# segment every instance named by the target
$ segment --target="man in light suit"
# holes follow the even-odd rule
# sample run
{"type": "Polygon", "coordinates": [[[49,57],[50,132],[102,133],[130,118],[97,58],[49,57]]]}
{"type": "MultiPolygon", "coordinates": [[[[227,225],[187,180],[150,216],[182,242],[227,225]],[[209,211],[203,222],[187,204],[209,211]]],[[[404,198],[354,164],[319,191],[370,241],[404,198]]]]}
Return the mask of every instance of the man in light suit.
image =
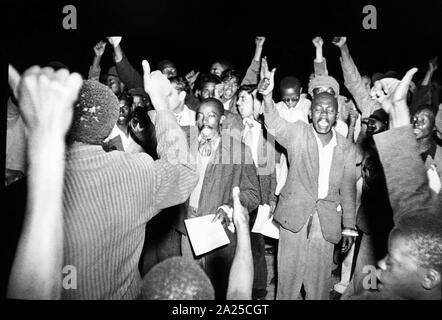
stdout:
{"type": "Polygon", "coordinates": [[[343,238],[343,251],[348,250],[353,242],[355,234],[356,167],[355,148],[345,137],[337,133],[334,128],[338,114],[338,103],[334,96],[326,92],[315,95],[311,107],[312,125],[301,122],[290,123],[280,117],[273,103],[272,96],[275,68],[270,72],[266,63],[263,59],[259,92],[264,96],[264,111],[265,123],[270,133],[275,135],[276,141],[286,148],[290,165],[287,182],[282,190],[274,218],[280,225],[280,233],[278,259],[278,276],[277,299],[300,299],[302,285],[306,293],[306,299],[328,299],[331,286],[331,273],[333,266],[333,247],[343,238]]]}

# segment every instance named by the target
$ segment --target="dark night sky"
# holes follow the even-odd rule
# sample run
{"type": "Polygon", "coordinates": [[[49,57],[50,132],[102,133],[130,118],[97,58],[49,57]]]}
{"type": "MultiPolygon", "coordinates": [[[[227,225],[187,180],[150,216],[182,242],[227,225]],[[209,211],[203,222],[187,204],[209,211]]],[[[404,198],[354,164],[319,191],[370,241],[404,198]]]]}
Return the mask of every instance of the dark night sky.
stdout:
{"type": "MultiPolygon", "coordinates": [[[[6,22],[9,38],[6,54],[9,62],[13,64],[21,71],[33,64],[44,64],[52,60],[62,61],[74,70],[86,75],[93,58],[93,45],[109,34],[123,34],[122,47],[131,61],[139,70],[143,57],[154,63],[166,57],[176,62],[182,74],[194,69],[206,71],[215,57],[224,57],[232,61],[239,71],[244,72],[253,56],[255,34],[267,35],[264,52],[268,57],[270,65],[278,67],[277,75],[294,74],[305,83],[312,68],[314,49],[310,39],[319,34],[325,39],[324,54],[327,59],[330,74],[341,80],[341,71],[338,63],[339,51],[330,41],[334,35],[348,35],[351,52],[358,66],[370,73],[387,71],[391,69],[403,72],[414,65],[421,68],[418,78],[424,74],[429,56],[438,55],[442,60],[442,23],[442,1],[311,1],[269,1],[262,3],[255,1],[174,1],[170,0],[148,1],[73,1],[63,0],[52,3],[44,1],[22,2],[11,1],[6,10],[6,22]],[[62,8],[68,4],[76,5],[78,15],[78,30],[64,30],[62,26],[62,8]],[[378,15],[378,30],[364,30],[362,26],[362,8],[368,4],[376,5],[378,15]]],[[[110,45],[101,63],[105,71],[112,62],[110,45]]],[[[441,79],[439,70],[435,76],[441,79]]]]}

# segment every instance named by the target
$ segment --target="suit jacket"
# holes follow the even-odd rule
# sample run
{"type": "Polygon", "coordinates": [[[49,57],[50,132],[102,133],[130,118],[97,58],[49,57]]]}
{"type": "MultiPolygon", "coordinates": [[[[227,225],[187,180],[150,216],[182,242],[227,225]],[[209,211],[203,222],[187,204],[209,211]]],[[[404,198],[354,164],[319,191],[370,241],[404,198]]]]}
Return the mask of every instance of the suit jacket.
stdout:
{"type": "Polygon", "coordinates": [[[442,212],[442,196],[437,197],[433,191],[429,187],[425,166],[419,154],[415,137],[412,130],[412,125],[395,128],[378,134],[373,135],[384,170],[386,178],[390,201],[393,211],[393,217],[395,226],[404,215],[413,213],[420,213],[425,214],[442,212]]]}
{"type": "MultiPolygon", "coordinates": [[[[258,142],[257,163],[256,163],[258,178],[260,189],[261,204],[268,204],[272,201],[276,201],[276,197],[275,192],[277,183],[276,178],[276,163],[279,163],[280,159],[280,153],[276,149],[276,142],[274,136],[270,135],[262,122],[258,120],[261,126],[261,128],[258,142]]],[[[242,127],[240,134],[241,140],[244,135],[245,126],[241,121],[242,127]]]]}
{"type": "Polygon", "coordinates": [[[356,147],[343,136],[336,132],[337,145],[334,149],[330,172],[328,193],[325,199],[318,199],[319,154],[313,126],[300,121],[290,123],[280,117],[273,104],[271,110],[264,110],[265,122],[270,133],[274,134],[278,142],[287,149],[288,161],[290,165],[287,181],[281,192],[278,205],[275,211],[275,220],[279,222],[282,227],[293,232],[299,232],[307,221],[308,217],[316,211],[319,217],[323,236],[327,241],[337,244],[341,238],[342,225],[348,228],[355,228],[356,176],[356,147]],[[343,211],[336,210],[340,204],[343,211]]]}
{"type": "MultiPolygon", "coordinates": [[[[240,196],[240,200],[243,206],[247,208],[248,212],[251,212],[257,208],[260,202],[259,182],[256,170],[249,148],[242,142],[224,132],[221,137],[219,145],[212,158],[207,166],[205,173],[196,216],[201,216],[215,213],[219,207],[225,204],[233,208],[232,188],[237,185],[241,191],[240,196]]],[[[196,154],[198,151],[198,143],[195,132],[196,127],[182,128],[187,131],[191,153],[196,154]]],[[[181,233],[186,234],[184,221],[187,217],[188,200],[184,205],[181,211],[181,216],[179,223],[176,227],[181,233]]]]}

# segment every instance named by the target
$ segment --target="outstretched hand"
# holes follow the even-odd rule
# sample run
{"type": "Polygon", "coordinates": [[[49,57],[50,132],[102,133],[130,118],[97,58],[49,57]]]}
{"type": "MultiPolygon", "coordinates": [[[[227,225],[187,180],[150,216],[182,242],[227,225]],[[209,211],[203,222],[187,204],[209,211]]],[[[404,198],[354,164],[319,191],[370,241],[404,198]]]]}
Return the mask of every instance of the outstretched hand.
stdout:
{"type": "Polygon", "coordinates": [[[249,215],[247,210],[241,203],[239,198],[240,192],[240,191],[239,187],[234,187],[232,191],[233,203],[233,220],[234,224],[237,229],[241,226],[247,225],[248,227],[249,221],[249,215]]]}
{"type": "Polygon", "coordinates": [[[264,57],[263,59],[262,57],[261,69],[260,73],[261,79],[258,85],[258,89],[259,93],[265,96],[269,95],[273,90],[274,86],[274,75],[276,71],[276,68],[273,68],[271,72],[269,69],[266,57],[264,57]]]}
{"type": "Polygon", "coordinates": [[[379,101],[383,109],[390,114],[390,127],[393,128],[409,124],[409,112],[407,104],[407,95],[413,75],[417,72],[418,68],[411,68],[400,81],[396,79],[387,78],[376,81],[375,84],[370,93],[371,97],[379,101]]]}
{"type": "Polygon", "coordinates": [[[25,124],[31,133],[31,135],[36,132],[51,136],[64,137],[69,129],[72,120],[73,112],[73,103],[77,100],[78,94],[83,82],[80,74],[76,73],[71,73],[65,69],[61,69],[56,71],[48,67],[42,68],[34,66],[25,71],[21,78],[16,69],[9,64],[9,82],[19,101],[19,109],[25,124]]]}
{"type": "Polygon", "coordinates": [[[166,76],[159,71],[155,71],[151,72],[149,63],[145,60],[143,60],[142,64],[144,75],[143,73],[144,87],[145,91],[147,92],[156,110],[163,110],[168,108],[167,98],[172,94],[172,86],[170,82],[166,76]]]}

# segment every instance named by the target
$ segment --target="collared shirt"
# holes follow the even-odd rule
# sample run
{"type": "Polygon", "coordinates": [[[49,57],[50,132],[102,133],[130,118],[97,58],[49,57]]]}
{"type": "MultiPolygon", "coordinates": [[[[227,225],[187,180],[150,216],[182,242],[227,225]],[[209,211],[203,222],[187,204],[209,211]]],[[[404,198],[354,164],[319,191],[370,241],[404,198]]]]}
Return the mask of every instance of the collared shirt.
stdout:
{"type": "Polygon", "coordinates": [[[259,139],[262,127],[261,123],[260,123],[253,119],[249,119],[247,118],[243,120],[243,123],[245,127],[243,135],[243,139],[249,134],[251,134],[251,139],[249,145],[248,145],[251,150],[253,160],[256,167],[258,164],[258,147],[259,139]],[[251,127],[249,126],[249,122],[253,126],[251,127]]]}
{"type": "Polygon", "coordinates": [[[280,116],[289,122],[304,121],[302,122],[308,123],[308,116],[310,109],[311,101],[306,98],[302,96],[296,105],[296,106],[292,108],[288,108],[285,102],[281,101],[275,105],[276,108],[280,116]]]}
{"type": "Polygon", "coordinates": [[[437,149],[436,144],[437,143],[433,142],[430,148],[424,152],[420,154],[423,161],[426,162],[428,156],[429,158],[429,156],[433,159],[435,158],[436,150],[437,149]]]}
{"type": "Polygon", "coordinates": [[[195,121],[196,115],[195,111],[191,110],[185,105],[184,106],[183,110],[179,113],[174,113],[177,119],[178,124],[181,126],[193,126],[195,125],[195,121]]]}
{"type": "Polygon", "coordinates": [[[144,152],[144,149],[137,143],[133,139],[130,134],[127,134],[120,129],[117,124],[115,124],[110,134],[103,142],[107,142],[112,139],[118,136],[120,136],[122,141],[123,147],[125,152],[134,153],[144,152]]]}
{"type": "Polygon", "coordinates": [[[313,129],[312,129],[316,139],[318,148],[319,160],[318,190],[318,198],[323,199],[327,196],[328,192],[330,171],[334,152],[334,147],[337,145],[336,134],[332,128],[332,138],[330,142],[325,146],[323,146],[320,140],[317,132],[313,129]]]}
{"type": "MultiPolygon", "coordinates": [[[[219,146],[220,137],[216,137],[213,142],[213,148],[212,152],[210,156],[203,156],[197,151],[197,171],[199,175],[199,179],[197,184],[195,188],[190,195],[189,204],[193,208],[197,209],[199,205],[199,200],[201,192],[207,166],[211,158],[217,152],[215,152],[219,146]]],[[[201,141],[201,136],[199,136],[197,141],[201,141]]]]}

